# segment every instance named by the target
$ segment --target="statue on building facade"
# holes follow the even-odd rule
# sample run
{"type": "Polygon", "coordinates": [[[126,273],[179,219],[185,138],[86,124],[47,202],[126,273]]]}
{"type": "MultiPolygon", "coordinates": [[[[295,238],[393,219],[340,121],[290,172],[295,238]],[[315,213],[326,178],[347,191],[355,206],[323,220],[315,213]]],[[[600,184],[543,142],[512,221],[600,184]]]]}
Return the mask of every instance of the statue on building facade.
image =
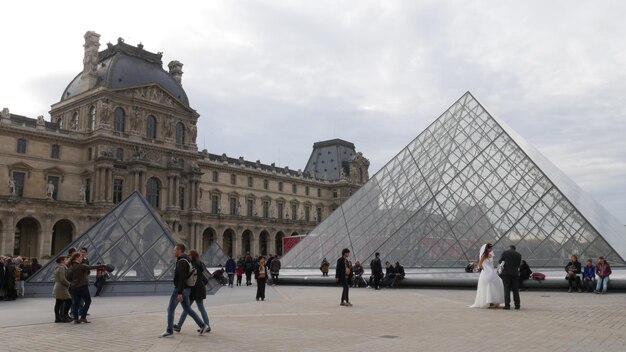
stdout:
{"type": "Polygon", "coordinates": [[[10,117],[10,113],[8,108],[3,108],[1,112],[0,113],[0,117],[3,119],[9,119],[10,117]]]}
{"type": "Polygon", "coordinates": [[[47,187],[46,194],[47,198],[51,200],[53,199],[55,187],[53,183],[52,182],[48,182],[47,187]]]}
{"type": "Polygon", "coordinates": [[[37,118],[37,123],[38,125],[42,125],[46,123],[45,122],[43,115],[39,115],[37,118]]]}
{"type": "Polygon", "coordinates": [[[101,124],[108,125],[111,113],[110,107],[108,101],[108,99],[103,99],[100,104],[100,120],[101,124]]]}
{"type": "Polygon", "coordinates": [[[171,138],[173,133],[174,123],[173,116],[170,114],[168,114],[166,118],[165,125],[165,134],[166,138],[171,138]]]}
{"type": "Polygon", "coordinates": [[[134,146],[134,150],[133,157],[135,160],[143,160],[146,158],[146,154],[143,148],[139,146],[134,146]]]}
{"type": "Polygon", "coordinates": [[[195,124],[191,124],[189,127],[189,132],[191,140],[191,142],[195,144],[197,135],[197,128],[195,124]]]}
{"type": "Polygon", "coordinates": [[[81,198],[81,202],[85,203],[86,201],[86,187],[84,183],[82,184],[81,185],[81,189],[80,187],[79,193],[81,198]]]}
{"type": "Polygon", "coordinates": [[[9,188],[10,190],[10,194],[12,195],[16,195],[16,185],[14,179],[11,177],[10,176],[8,183],[9,188]]]}
{"type": "Polygon", "coordinates": [[[139,107],[135,106],[134,106],[132,110],[131,117],[131,130],[138,131],[139,125],[139,117],[140,111],[139,107]]]}

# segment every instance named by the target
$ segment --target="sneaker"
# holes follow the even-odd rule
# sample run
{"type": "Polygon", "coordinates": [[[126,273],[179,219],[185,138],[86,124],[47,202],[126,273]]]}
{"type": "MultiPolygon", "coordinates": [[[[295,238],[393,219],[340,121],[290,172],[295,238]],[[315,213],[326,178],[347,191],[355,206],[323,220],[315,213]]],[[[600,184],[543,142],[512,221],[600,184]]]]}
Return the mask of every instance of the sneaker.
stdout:
{"type": "Polygon", "coordinates": [[[346,306],[348,305],[344,302],[342,302],[341,301],[340,306],[346,306]]]}
{"type": "Polygon", "coordinates": [[[594,293],[596,294],[600,294],[600,291],[595,290],[594,293]]]}
{"type": "Polygon", "coordinates": [[[160,338],[169,337],[173,337],[173,332],[170,332],[166,331],[164,332],[160,335],[159,336],[160,338]]]}
{"type": "MultiPolygon", "coordinates": [[[[210,333],[211,331],[211,327],[207,325],[207,328],[205,329],[205,333],[210,333]]],[[[200,332],[201,329],[197,329],[197,332],[200,332]]]]}
{"type": "Polygon", "coordinates": [[[181,327],[180,327],[176,324],[174,324],[173,327],[173,331],[179,333],[180,333],[181,329],[181,327]]]}
{"type": "Polygon", "coordinates": [[[204,335],[204,333],[210,331],[210,327],[207,325],[206,325],[200,329],[199,333],[200,335],[204,335]]]}
{"type": "Polygon", "coordinates": [[[353,305],[349,302],[346,302],[346,306],[351,306],[353,305]]]}
{"type": "Polygon", "coordinates": [[[567,292],[569,293],[573,292],[572,291],[571,287],[570,290],[569,288],[567,292]]]}

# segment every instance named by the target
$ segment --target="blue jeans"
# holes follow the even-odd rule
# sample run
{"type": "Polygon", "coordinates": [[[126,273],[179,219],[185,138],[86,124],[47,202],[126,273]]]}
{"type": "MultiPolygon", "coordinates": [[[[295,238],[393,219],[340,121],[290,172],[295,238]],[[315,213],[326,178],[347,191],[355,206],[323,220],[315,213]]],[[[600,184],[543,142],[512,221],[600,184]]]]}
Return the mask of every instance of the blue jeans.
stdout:
{"type": "Polygon", "coordinates": [[[609,276],[602,278],[599,276],[597,276],[597,278],[596,291],[600,291],[601,287],[602,288],[602,292],[606,292],[608,287],[609,277],[609,276]]]}
{"type": "MultiPolygon", "coordinates": [[[[177,289],[174,289],[172,294],[170,300],[167,311],[167,332],[172,333],[173,331],[173,325],[175,309],[179,303],[177,299],[178,294],[177,289]]],[[[189,298],[190,292],[190,288],[184,289],[182,294],[183,300],[181,303],[184,311],[194,319],[197,325],[201,328],[205,326],[204,322],[200,319],[198,315],[191,309],[190,304],[189,298]]]]}
{"type": "Polygon", "coordinates": [[[72,312],[74,319],[79,319],[79,309],[80,311],[80,317],[85,319],[89,309],[91,302],[91,298],[88,286],[81,286],[71,290],[72,298],[72,312]],[[81,301],[84,302],[84,306],[81,307],[81,301]]]}
{"type": "MultiPolygon", "coordinates": [[[[190,301],[190,305],[194,303],[195,302],[201,315],[205,325],[209,326],[209,320],[208,315],[204,306],[202,298],[198,300],[192,300],[190,301]]],[[[179,328],[182,328],[187,316],[187,312],[183,311],[179,318],[178,324],[177,324],[179,328]]]]}

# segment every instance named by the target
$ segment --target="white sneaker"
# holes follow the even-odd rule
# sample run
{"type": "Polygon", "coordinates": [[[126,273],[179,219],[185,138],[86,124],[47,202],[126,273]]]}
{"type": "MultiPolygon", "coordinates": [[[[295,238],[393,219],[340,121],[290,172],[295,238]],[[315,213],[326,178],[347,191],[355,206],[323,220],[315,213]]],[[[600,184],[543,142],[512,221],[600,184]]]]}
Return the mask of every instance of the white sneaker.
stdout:
{"type": "Polygon", "coordinates": [[[173,332],[170,332],[166,331],[164,332],[160,335],[159,336],[160,338],[165,337],[173,337],[173,332]]]}

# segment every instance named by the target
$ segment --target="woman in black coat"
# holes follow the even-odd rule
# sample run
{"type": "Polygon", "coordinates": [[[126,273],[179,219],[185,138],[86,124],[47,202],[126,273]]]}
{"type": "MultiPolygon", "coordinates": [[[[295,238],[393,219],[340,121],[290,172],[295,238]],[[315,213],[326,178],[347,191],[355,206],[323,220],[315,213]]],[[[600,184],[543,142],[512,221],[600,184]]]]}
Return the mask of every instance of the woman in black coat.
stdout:
{"type": "Polygon", "coordinates": [[[582,292],[582,285],[581,281],[582,267],[576,255],[571,255],[571,261],[565,266],[566,276],[566,280],[568,280],[569,289],[568,292],[572,292],[574,282],[577,284],[578,292],[582,292]]]}
{"type": "MultiPolygon", "coordinates": [[[[189,254],[191,258],[191,265],[196,268],[197,275],[198,275],[195,286],[191,288],[189,299],[190,301],[190,306],[195,302],[202,317],[203,321],[207,327],[206,333],[211,331],[209,322],[209,318],[202,300],[206,299],[206,286],[208,282],[207,276],[205,276],[205,271],[208,275],[208,271],[204,263],[200,260],[199,253],[195,250],[190,250],[189,254]]],[[[173,331],[180,332],[188,314],[184,310],[180,317],[178,323],[173,325],[173,331]]]]}
{"type": "Polygon", "coordinates": [[[257,287],[256,300],[265,300],[265,289],[267,280],[268,272],[267,266],[265,264],[265,259],[262,255],[259,259],[258,264],[254,272],[255,276],[255,279],[257,283],[257,287]]]}

